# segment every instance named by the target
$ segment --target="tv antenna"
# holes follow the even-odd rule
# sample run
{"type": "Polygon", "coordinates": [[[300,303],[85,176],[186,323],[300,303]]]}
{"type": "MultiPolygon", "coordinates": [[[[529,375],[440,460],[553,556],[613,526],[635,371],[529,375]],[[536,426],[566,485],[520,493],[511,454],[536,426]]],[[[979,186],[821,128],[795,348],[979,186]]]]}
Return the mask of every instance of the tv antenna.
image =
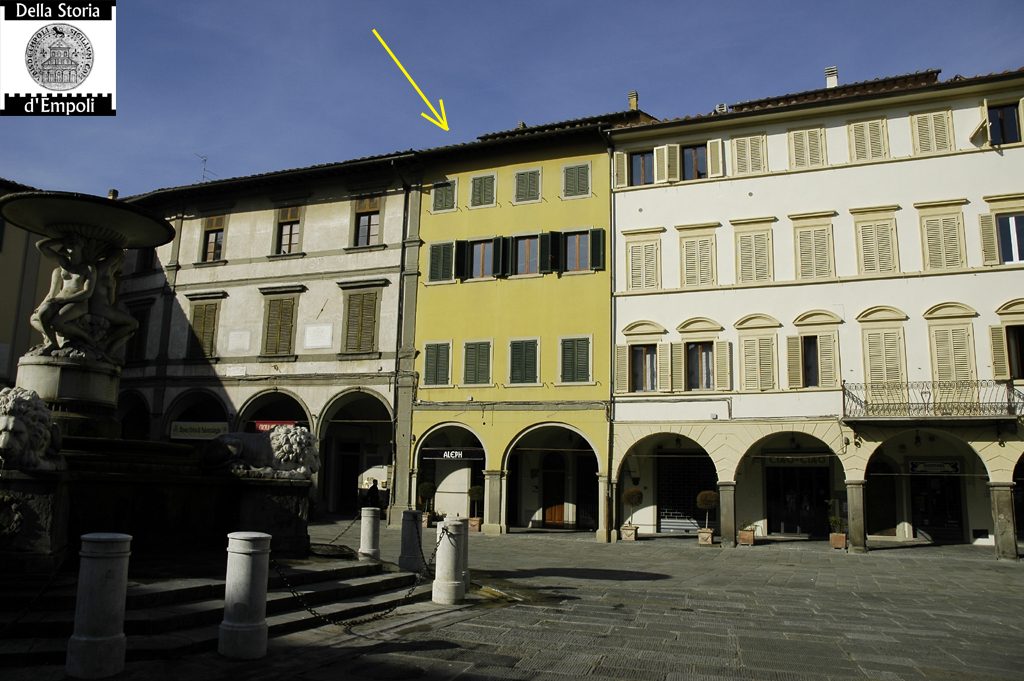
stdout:
{"type": "Polygon", "coordinates": [[[194,152],[194,155],[200,159],[202,163],[201,178],[200,182],[206,182],[218,175],[212,171],[208,170],[207,166],[208,156],[202,155],[194,152]]]}

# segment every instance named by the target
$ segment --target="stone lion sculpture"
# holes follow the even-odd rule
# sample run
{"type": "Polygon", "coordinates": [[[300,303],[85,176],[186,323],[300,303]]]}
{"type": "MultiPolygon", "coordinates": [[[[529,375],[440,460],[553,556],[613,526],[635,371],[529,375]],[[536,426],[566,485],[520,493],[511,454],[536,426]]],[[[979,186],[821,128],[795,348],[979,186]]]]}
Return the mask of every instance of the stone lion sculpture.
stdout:
{"type": "Polygon", "coordinates": [[[51,421],[50,410],[34,391],[18,387],[0,389],[0,456],[4,467],[26,470],[56,470],[62,467],[62,461],[59,455],[60,443],[60,428],[51,421]]]}
{"type": "Polygon", "coordinates": [[[226,467],[234,473],[250,475],[256,477],[267,477],[287,479],[309,479],[319,468],[319,454],[315,439],[307,428],[299,426],[277,426],[269,433],[228,433],[219,436],[212,441],[213,451],[208,454],[208,461],[219,467],[226,467]]]}

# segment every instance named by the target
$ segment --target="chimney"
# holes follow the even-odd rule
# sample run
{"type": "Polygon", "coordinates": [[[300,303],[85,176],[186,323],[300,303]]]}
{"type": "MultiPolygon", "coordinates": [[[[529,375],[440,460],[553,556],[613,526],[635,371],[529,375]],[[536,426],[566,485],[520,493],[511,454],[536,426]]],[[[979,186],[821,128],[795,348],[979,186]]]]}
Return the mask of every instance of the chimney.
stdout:
{"type": "Polygon", "coordinates": [[[838,84],[838,70],[837,66],[830,66],[825,68],[826,84],[826,89],[836,88],[838,84]]]}
{"type": "Polygon", "coordinates": [[[118,198],[119,194],[118,190],[114,188],[112,188],[108,190],[108,194],[107,198],[112,200],[116,200],[118,198]]]}
{"type": "Polygon", "coordinates": [[[628,100],[629,110],[634,111],[638,110],[638,92],[635,90],[633,90],[628,93],[628,100]]]}
{"type": "Polygon", "coordinates": [[[715,106],[715,114],[724,114],[728,113],[728,103],[720,103],[715,106]]]}
{"type": "Polygon", "coordinates": [[[516,128],[519,129],[525,129],[527,126],[525,122],[521,120],[517,122],[517,124],[516,128]]]}

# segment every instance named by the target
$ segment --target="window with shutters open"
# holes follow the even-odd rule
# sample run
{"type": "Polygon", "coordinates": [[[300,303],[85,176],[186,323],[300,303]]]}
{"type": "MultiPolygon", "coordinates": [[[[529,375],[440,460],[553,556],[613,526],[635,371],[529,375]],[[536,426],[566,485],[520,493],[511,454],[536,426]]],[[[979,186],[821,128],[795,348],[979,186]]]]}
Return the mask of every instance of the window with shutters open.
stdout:
{"type": "Polygon", "coordinates": [[[263,355],[271,356],[292,355],[293,349],[295,326],[295,315],[298,301],[298,297],[278,297],[266,299],[266,315],[264,329],[263,355]]]}
{"type": "Polygon", "coordinates": [[[745,136],[731,139],[733,166],[733,174],[740,175],[764,173],[768,171],[765,134],[745,136]]]}
{"type": "Polygon", "coordinates": [[[919,155],[949,151],[953,151],[953,141],[952,120],[950,110],[916,114],[910,115],[910,122],[915,156],[919,155]]]}
{"type": "Polygon", "coordinates": [[[539,202],[541,196],[541,169],[532,169],[517,172],[515,173],[514,186],[514,204],[539,202]]]}
{"type": "Polygon", "coordinates": [[[930,326],[932,365],[932,373],[934,384],[934,400],[936,409],[941,411],[944,405],[950,407],[955,404],[975,403],[978,399],[974,382],[976,376],[972,336],[970,324],[954,326],[930,326]]]}
{"type": "Polygon", "coordinates": [[[946,269],[958,269],[966,266],[966,256],[963,240],[962,215],[958,210],[956,213],[934,214],[923,214],[921,218],[922,236],[924,247],[924,257],[925,269],[929,270],[946,269]]]}
{"type": "Polygon", "coordinates": [[[301,249],[301,221],[302,213],[300,205],[277,209],[277,223],[274,255],[285,255],[299,253],[301,249]]]}
{"type": "Polygon", "coordinates": [[[647,150],[645,151],[632,152],[628,154],[628,186],[639,186],[654,183],[655,179],[654,174],[654,150],[647,150]]]}
{"type": "Polygon", "coordinates": [[[681,284],[683,288],[702,288],[716,286],[716,252],[715,235],[711,233],[697,234],[685,234],[680,240],[681,262],[681,284]]]}
{"type": "Polygon", "coordinates": [[[539,236],[533,235],[534,236],[515,237],[513,241],[514,247],[514,261],[512,269],[513,274],[518,275],[535,274],[539,272],[539,236]]]}
{"type": "Polygon", "coordinates": [[[773,275],[772,241],[770,229],[741,231],[736,233],[736,275],[737,283],[747,283],[768,282],[772,281],[773,275]]]}
{"type": "Polygon", "coordinates": [[[520,340],[511,340],[509,347],[509,384],[522,384],[535,385],[539,383],[539,370],[538,353],[539,341],[535,339],[524,339],[520,340]]]}
{"type": "Polygon", "coordinates": [[[1015,263],[1024,262],[1024,213],[997,215],[982,215],[978,218],[982,233],[983,250],[986,264],[1015,263]]]}
{"type": "Polygon", "coordinates": [[[587,383],[591,381],[591,374],[590,337],[579,337],[575,338],[560,338],[560,383],[587,383]]]}
{"type": "Polygon", "coordinates": [[[578,198],[590,196],[591,192],[590,181],[590,163],[585,163],[566,166],[563,169],[563,187],[562,198],[578,198]]]}
{"type": "Polygon", "coordinates": [[[851,160],[855,162],[879,160],[888,158],[889,153],[887,137],[887,129],[885,119],[874,119],[865,121],[851,122],[848,127],[851,160]]]}
{"type": "Polygon", "coordinates": [[[464,368],[463,383],[467,385],[482,385],[491,383],[491,341],[475,341],[465,343],[463,361],[464,368]]]}
{"type": "Polygon", "coordinates": [[[495,206],[496,202],[496,174],[490,174],[488,175],[478,176],[471,178],[470,204],[470,208],[495,206]]]}
{"type": "Polygon", "coordinates": [[[856,234],[858,253],[858,265],[860,274],[880,274],[897,272],[899,270],[897,241],[894,217],[872,217],[866,216],[856,222],[856,234]]]}
{"type": "Polygon", "coordinates": [[[454,180],[439,183],[435,183],[432,187],[432,212],[436,212],[453,211],[456,207],[457,182],[454,180]]]}
{"type": "Polygon", "coordinates": [[[629,378],[629,392],[649,392],[658,390],[658,361],[657,344],[635,344],[628,346],[629,378]]]}
{"type": "Polygon", "coordinates": [[[796,259],[796,269],[797,279],[802,280],[827,279],[834,277],[834,266],[831,224],[818,225],[797,228],[795,233],[796,259]]]}
{"type": "Polygon", "coordinates": [[[826,164],[826,150],[824,129],[819,127],[789,131],[788,137],[789,141],[790,169],[800,169],[822,167],[826,164]]]}
{"type": "Polygon", "coordinates": [[[193,303],[191,310],[191,324],[192,334],[189,347],[189,358],[212,358],[216,356],[216,340],[219,302],[207,302],[205,303],[193,303]]]}
{"type": "Polygon", "coordinates": [[[344,353],[369,353],[377,351],[377,325],[380,290],[353,290],[346,293],[345,308],[345,340],[344,353]]]}
{"type": "Polygon", "coordinates": [[[454,279],[454,254],[455,242],[439,243],[431,244],[429,251],[428,281],[432,282],[443,281],[450,281],[454,279]]]}
{"type": "Polygon", "coordinates": [[[991,104],[987,105],[987,123],[988,139],[991,144],[996,146],[1022,142],[1022,121],[1024,109],[1024,98],[1016,102],[991,104]]]}
{"type": "Polygon", "coordinates": [[[200,262],[215,262],[223,260],[227,217],[223,215],[203,218],[202,223],[202,249],[200,255],[200,262]]]}
{"type": "Polygon", "coordinates": [[[740,338],[741,374],[741,381],[742,389],[746,391],[767,391],[775,389],[776,362],[775,335],[768,336],[744,336],[740,338]]]}
{"type": "Polygon", "coordinates": [[[990,326],[993,360],[993,377],[997,380],[1024,380],[1024,325],[990,326]]]}
{"type": "Polygon", "coordinates": [[[444,343],[425,343],[424,348],[424,361],[423,386],[445,386],[449,385],[450,350],[452,345],[447,342],[444,343]]]}
{"type": "Polygon", "coordinates": [[[821,333],[787,337],[787,368],[789,389],[814,388],[838,388],[839,378],[837,336],[834,332],[821,332],[821,333]]]}
{"type": "Polygon", "coordinates": [[[639,241],[627,243],[627,268],[629,275],[627,286],[628,290],[656,289],[660,287],[660,241],[639,241]]]}

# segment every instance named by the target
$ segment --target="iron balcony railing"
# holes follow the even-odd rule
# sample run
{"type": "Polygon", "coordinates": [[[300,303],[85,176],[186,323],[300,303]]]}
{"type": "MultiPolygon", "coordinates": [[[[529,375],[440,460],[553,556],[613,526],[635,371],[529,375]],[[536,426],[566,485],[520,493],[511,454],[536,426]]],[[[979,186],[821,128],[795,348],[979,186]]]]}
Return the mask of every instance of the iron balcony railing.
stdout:
{"type": "Polygon", "coordinates": [[[933,381],[866,383],[843,383],[844,402],[843,407],[843,418],[889,417],[894,418],[991,417],[1016,417],[1024,414],[1024,394],[1007,381],[978,380],[974,381],[933,381]]]}

